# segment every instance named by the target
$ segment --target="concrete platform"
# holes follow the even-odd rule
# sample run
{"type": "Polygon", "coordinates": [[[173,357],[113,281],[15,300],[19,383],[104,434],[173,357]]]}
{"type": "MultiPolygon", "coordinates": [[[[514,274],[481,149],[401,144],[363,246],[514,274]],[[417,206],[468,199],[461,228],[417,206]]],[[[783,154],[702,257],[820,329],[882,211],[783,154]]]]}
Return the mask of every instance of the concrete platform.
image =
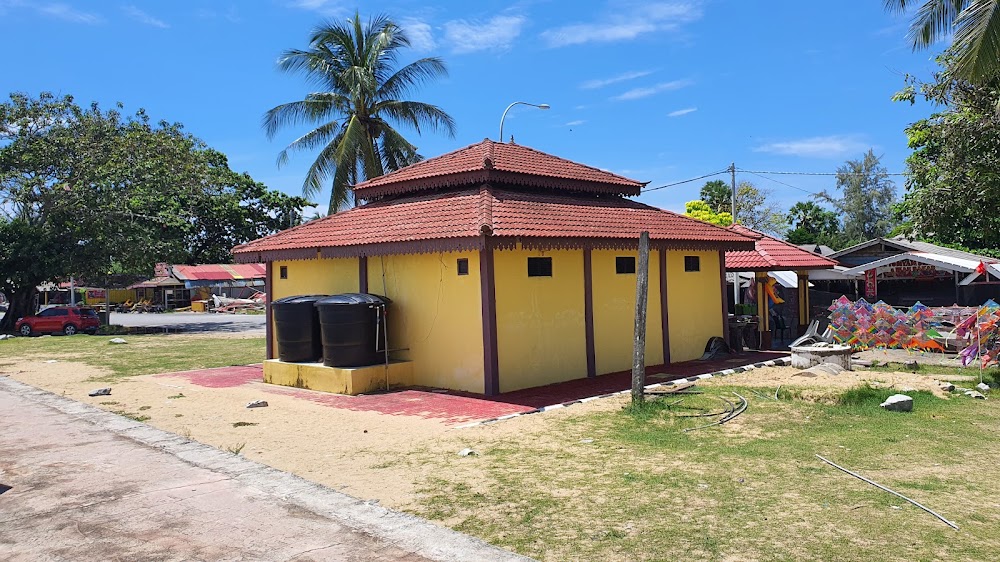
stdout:
{"type": "Polygon", "coordinates": [[[382,364],[362,367],[346,368],[328,367],[321,363],[290,363],[277,360],[266,360],[263,369],[263,380],[267,383],[339,394],[355,395],[367,393],[378,390],[387,390],[387,381],[389,388],[413,386],[412,361],[392,361],[388,365],[382,364]]]}
{"type": "Polygon", "coordinates": [[[79,561],[130,560],[375,560],[503,560],[528,560],[431,522],[364,502],[297,477],[119,416],[0,377],[0,520],[0,561],[68,560],[79,561]]]}

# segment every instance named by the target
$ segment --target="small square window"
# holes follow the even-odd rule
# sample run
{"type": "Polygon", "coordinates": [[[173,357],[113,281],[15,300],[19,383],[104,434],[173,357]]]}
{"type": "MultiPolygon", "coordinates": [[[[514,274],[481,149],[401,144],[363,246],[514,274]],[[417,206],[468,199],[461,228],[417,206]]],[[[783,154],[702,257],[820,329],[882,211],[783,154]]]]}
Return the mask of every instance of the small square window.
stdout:
{"type": "Polygon", "coordinates": [[[286,266],[280,266],[279,273],[280,280],[281,279],[287,279],[288,277],[288,267],[286,266]]]}
{"type": "Polygon", "coordinates": [[[700,271],[700,256],[685,256],[684,258],[685,272],[696,272],[700,271]]]}
{"type": "Polygon", "coordinates": [[[616,274],[636,274],[636,258],[629,256],[620,256],[616,258],[616,274]]]}
{"type": "Polygon", "coordinates": [[[552,257],[529,257],[527,260],[529,277],[552,277],[552,257]]]}
{"type": "Polygon", "coordinates": [[[467,258],[457,258],[457,275],[469,275],[469,264],[467,258]]]}

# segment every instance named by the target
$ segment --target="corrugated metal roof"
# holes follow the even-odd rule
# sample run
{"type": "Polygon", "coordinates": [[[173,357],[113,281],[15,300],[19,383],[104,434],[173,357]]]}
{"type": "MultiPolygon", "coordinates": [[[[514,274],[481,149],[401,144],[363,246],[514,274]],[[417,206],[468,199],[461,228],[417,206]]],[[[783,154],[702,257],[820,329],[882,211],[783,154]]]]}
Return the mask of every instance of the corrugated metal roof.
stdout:
{"type": "Polygon", "coordinates": [[[185,281],[225,281],[255,279],[264,279],[267,273],[264,264],[254,263],[248,264],[213,264],[191,265],[172,265],[173,274],[180,280],[185,281]]]}

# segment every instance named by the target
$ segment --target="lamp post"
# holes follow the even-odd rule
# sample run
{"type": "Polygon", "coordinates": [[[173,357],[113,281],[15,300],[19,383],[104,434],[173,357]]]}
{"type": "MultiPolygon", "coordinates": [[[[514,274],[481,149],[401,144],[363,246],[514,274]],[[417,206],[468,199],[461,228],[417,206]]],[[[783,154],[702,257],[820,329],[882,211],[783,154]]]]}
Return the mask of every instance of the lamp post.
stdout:
{"type": "Polygon", "coordinates": [[[508,106],[503,113],[500,121],[500,125],[499,142],[503,143],[503,130],[504,120],[508,111],[516,105],[525,105],[534,107],[539,109],[546,110],[550,109],[550,105],[546,104],[535,104],[519,101],[515,101],[508,106]]]}

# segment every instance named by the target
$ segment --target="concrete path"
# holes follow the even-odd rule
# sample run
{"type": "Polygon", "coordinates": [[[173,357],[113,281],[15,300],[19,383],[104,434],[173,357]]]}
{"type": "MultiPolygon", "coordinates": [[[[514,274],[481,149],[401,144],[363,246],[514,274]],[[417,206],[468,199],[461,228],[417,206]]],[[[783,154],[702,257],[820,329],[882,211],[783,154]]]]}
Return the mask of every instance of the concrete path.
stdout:
{"type": "Polygon", "coordinates": [[[0,376],[0,561],[68,560],[261,560],[274,561],[365,560],[450,560],[528,560],[419,518],[371,505],[301,478],[0,376]]]}

